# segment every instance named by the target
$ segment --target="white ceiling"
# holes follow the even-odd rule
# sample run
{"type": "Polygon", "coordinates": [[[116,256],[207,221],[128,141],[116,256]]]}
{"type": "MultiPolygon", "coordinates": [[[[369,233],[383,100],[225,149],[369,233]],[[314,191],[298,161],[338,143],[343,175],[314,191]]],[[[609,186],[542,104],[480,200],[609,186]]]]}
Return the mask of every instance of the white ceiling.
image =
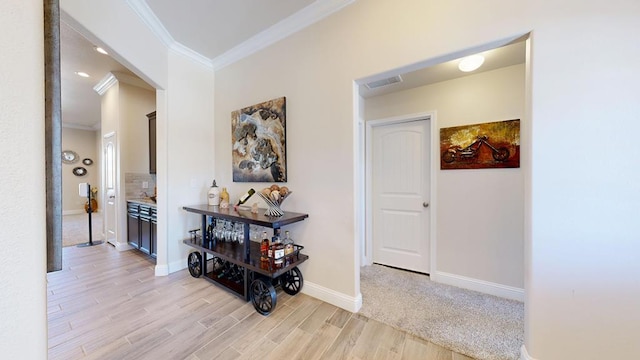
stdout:
{"type": "Polygon", "coordinates": [[[165,0],[146,0],[146,3],[175,41],[210,59],[214,59],[239,44],[308,6],[316,0],[189,0],[185,1],[165,0]]]}
{"type": "MultiPolygon", "coordinates": [[[[147,23],[152,19],[150,26],[166,44],[168,37],[202,58],[214,61],[248,45],[257,46],[255,40],[271,32],[274,38],[282,37],[284,33],[306,21],[308,25],[322,17],[310,17],[308,13],[329,13],[349,4],[351,0],[184,0],[129,0],[128,2],[147,23]],[[280,26],[287,22],[292,23],[294,27],[280,26]]],[[[92,89],[110,72],[132,73],[110,57],[97,53],[94,49],[94,45],[62,22],[61,33],[62,120],[64,126],[96,130],[100,125],[100,96],[92,89]],[[83,78],[76,75],[76,70],[90,74],[90,78],[83,78]]],[[[468,75],[457,70],[458,59],[401,75],[404,82],[372,90],[361,85],[361,94],[365,97],[371,97],[468,75]]],[[[486,63],[476,73],[524,62],[524,42],[514,44],[485,52],[486,63]]]]}
{"type": "Polygon", "coordinates": [[[99,53],[94,50],[94,45],[62,21],[60,28],[61,76],[62,121],[65,126],[88,129],[99,127],[101,112],[100,108],[101,104],[100,96],[92,89],[109,72],[118,71],[132,74],[131,72],[110,57],[99,53]],[[84,78],[74,74],[78,71],[86,72],[90,77],[84,78]]]}
{"type": "Polygon", "coordinates": [[[365,98],[401,91],[429,84],[450,80],[480,73],[518,64],[525,63],[525,42],[521,41],[512,44],[479,53],[483,55],[485,60],[482,66],[475,71],[466,73],[459,70],[458,65],[461,59],[457,59],[445,62],[407,73],[401,74],[402,82],[372,89],[367,88],[364,84],[360,86],[360,94],[365,98]]]}

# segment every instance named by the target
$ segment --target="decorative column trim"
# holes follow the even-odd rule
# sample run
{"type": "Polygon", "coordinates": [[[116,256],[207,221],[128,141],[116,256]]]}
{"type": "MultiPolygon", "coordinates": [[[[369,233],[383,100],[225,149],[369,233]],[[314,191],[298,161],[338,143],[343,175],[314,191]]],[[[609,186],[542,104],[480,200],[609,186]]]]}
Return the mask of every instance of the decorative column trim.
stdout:
{"type": "Polygon", "coordinates": [[[60,50],[60,9],[58,0],[43,0],[44,20],[44,63],[45,127],[46,219],[47,267],[48,272],[58,271],[62,269],[62,178],[61,141],[62,137],[61,104],[60,50]]]}

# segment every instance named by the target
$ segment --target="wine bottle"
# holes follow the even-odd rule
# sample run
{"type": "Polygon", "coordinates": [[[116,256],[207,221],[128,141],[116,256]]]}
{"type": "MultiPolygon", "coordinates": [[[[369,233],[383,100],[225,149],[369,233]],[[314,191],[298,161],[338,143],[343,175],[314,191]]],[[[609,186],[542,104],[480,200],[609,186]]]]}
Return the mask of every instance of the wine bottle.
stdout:
{"type": "Polygon", "coordinates": [[[230,275],[232,271],[231,265],[229,262],[225,262],[222,270],[217,276],[219,279],[228,278],[230,275]]]}
{"type": "Polygon", "coordinates": [[[293,263],[294,244],[289,231],[285,231],[285,236],[283,241],[285,257],[286,265],[289,265],[292,261],[293,263]]]}
{"type": "Polygon", "coordinates": [[[284,262],[285,248],[279,236],[274,236],[273,246],[272,244],[273,250],[274,264],[275,268],[282,268],[284,262]]]}
{"type": "Polygon", "coordinates": [[[251,188],[238,200],[237,206],[244,204],[255,192],[256,191],[252,188],[251,188]]]}
{"type": "Polygon", "coordinates": [[[261,251],[260,257],[261,261],[268,261],[269,240],[266,231],[264,231],[262,235],[262,241],[260,247],[260,253],[261,251]]]}
{"type": "Polygon", "coordinates": [[[226,189],[226,187],[223,187],[221,192],[220,195],[220,208],[226,209],[229,205],[229,195],[226,189]]]}

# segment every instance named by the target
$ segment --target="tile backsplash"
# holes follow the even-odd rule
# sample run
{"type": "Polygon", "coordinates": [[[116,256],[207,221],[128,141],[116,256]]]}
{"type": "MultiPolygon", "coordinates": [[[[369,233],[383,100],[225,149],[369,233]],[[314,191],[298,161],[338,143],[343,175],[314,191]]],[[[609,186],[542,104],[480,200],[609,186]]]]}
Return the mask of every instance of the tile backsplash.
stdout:
{"type": "Polygon", "coordinates": [[[151,174],[139,173],[125,173],[125,183],[126,199],[132,199],[145,197],[144,192],[149,196],[153,195],[156,184],[156,175],[151,174]],[[148,182],[148,187],[143,189],[144,182],[148,182]]]}

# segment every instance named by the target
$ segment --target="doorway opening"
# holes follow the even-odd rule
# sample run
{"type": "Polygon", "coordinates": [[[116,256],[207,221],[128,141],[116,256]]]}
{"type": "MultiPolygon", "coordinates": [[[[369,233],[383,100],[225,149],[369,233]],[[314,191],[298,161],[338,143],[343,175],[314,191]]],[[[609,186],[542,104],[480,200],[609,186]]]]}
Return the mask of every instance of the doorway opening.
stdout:
{"type": "MultiPolygon", "coordinates": [[[[427,306],[408,302],[425,300],[427,287],[433,292],[440,290],[450,294],[463,288],[479,291],[473,295],[484,298],[485,294],[498,295],[513,306],[513,313],[522,314],[524,292],[520,286],[505,286],[499,282],[483,281],[481,276],[461,276],[459,272],[444,272],[442,263],[451,264],[452,258],[447,258],[439,248],[451,249],[451,236],[441,231],[453,227],[475,228],[473,221],[465,225],[463,216],[467,207],[472,211],[474,202],[467,202],[464,195],[458,195],[455,202],[441,194],[441,188],[453,186],[447,173],[440,170],[440,149],[439,132],[442,127],[455,126],[455,121],[489,122],[480,118],[480,113],[494,121],[509,117],[509,112],[518,111],[518,117],[526,120],[528,79],[527,57],[528,35],[498,41],[478,47],[356,80],[354,84],[355,179],[356,238],[359,255],[355,281],[358,293],[362,300],[362,314],[385,314],[389,306],[410,309],[427,306]],[[381,224],[376,224],[376,193],[373,183],[377,181],[388,181],[383,174],[381,180],[375,170],[376,161],[372,161],[375,149],[374,129],[425,118],[430,123],[428,175],[430,180],[428,198],[423,197],[417,205],[428,205],[428,226],[421,238],[429,242],[428,263],[424,260],[428,276],[378,265],[375,253],[374,238],[380,232],[404,236],[404,227],[408,225],[396,216],[393,221],[383,219],[381,224]],[[514,83],[517,90],[505,86],[502,90],[505,94],[516,93],[518,104],[511,106],[502,106],[482,101],[493,90],[492,86],[482,86],[483,82],[490,83],[499,77],[518,78],[514,83]],[[457,68],[461,58],[478,53],[485,55],[486,61],[481,69],[471,73],[463,73],[457,68]],[[393,305],[375,299],[375,293],[382,292],[388,294],[394,284],[407,284],[395,290],[393,305]],[[445,207],[448,216],[439,215],[445,207]],[[499,109],[488,113],[487,108],[499,109]],[[439,237],[447,241],[439,243],[439,237]]],[[[526,173],[529,165],[525,156],[522,162],[524,170],[510,173],[503,171],[507,177],[520,177],[519,187],[511,189],[521,194],[526,191],[522,173],[526,173]]],[[[529,124],[521,129],[525,148],[529,146],[529,124]]],[[[520,264],[524,262],[523,240],[510,251],[521,254],[520,264]]],[[[401,259],[399,268],[417,271],[401,259]]],[[[516,212],[523,212],[526,201],[518,201],[516,212]]],[[[521,224],[514,231],[524,239],[524,230],[521,224]]],[[[474,173],[458,171],[456,175],[477,176],[478,172],[474,173]]],[[[464,193],[465,180],[455,179],[460,187],[464,193]]],[[[392,319],[383,320],[373,317],[377,320],[392,324],[392,319]]],[[[458,247],[460,252],[470,252],[465,247],[458,247]]],[[[472,252],[478,257],[487,256],[479,252],[472,252]]],[[[451,338],[463,333],[452,331],[451,338]]],[[[460,299],[470,295],[460,293],[460,299]]],[[[488,179],[499,172],[489,173],[488,179]]],[[[425,313],[419,309],[415,316],[425,313]]],[[[402,328],[403,320],[396,324],[402,328]]],[[[411,198],[404,191],[405,199],[411,198]]],[[[404,147],[407,141],[399,141],[404,147]]],[[[384,155],[388,151],[378,151],[384,155]]]]}
{"type": "MultiPolygon", "coordinates": [[[[354,95],[355,113],[354,122],[356,150],[354,162],[355,166],[356,238],[360,256],[360,265],[365,266],[373,263],[373,246],[371,234],[374,228],[372,213],[372,187],[369,183],[372,175],[369,163],[372,149],[370,146],[373,134],[369,131],[379,125],[388,123],[414,121],[421,117],[430,120],[430,174],[430,201],[420,201],[430,208],[430,261],[428,273],[433,273],[436,268],[437,228],[437,182],[436,169],[439,170],[439,127],[437,123],[436,112],[441,119],[443,113],[447,120],[461,115],[456,108],[470,106],[459,99],[473,98],[474,94],[465,91],[464,81],[472,81],[474,77],[514,66],[524,67],[526,54],[526,41],[530,35],[526,35],[504,39],[473,48],[450,54],[356,80],[354,84],[354,95]],[[458,66],[462,58],[481,53],[486,59],[481,67],[472,73],[460,71],[458,66]],[[454,92],[456,96],[443,96],[454,92]],[[458,102],[452,103],[455,98],[458,102]]],[[[356,271],[356,284],[359,284],[359,269],[356,271]]]]}
{"type": "MultiPolygon", "coordinates": [[[[93,212],[94,222],[92,231],[94,239],[104,239],[119,250],[130,250],[127,238],[126,225],[127,216],[125,198],[141,197],[145,194],[153,195],[157,184],[155,170],[151,170],[151,158],[156,152],[151,146],[151,125],[146,115],[157,108],[157,87],[130,70],[130,65],[111,50],[98,47],[103,42],[93,36],[72,18],[63,13],[60,20],[60,37],[56,40],[60,43],[61,62],[59,75],[61,79],[63,117],[63,147],[77,152],[82,163],[63,166],[63,209],[62,228],[72,230],[72,215],[85,211],[82,207],[85,201],[77,196],[78,182],[89,182],[95,191],[92,195],[97,205],[93,212]],[[72,176],[71,169],[76,166],[82,166],[85,170],[83,176],[72,176]],[[79,76],[80,69],[86,76],[79,76]],[[116,129],[119,133],[116,140],[116,129]]],[[[78,237],[89,237],[86,225],[78,231],[78,237]]],[[[64,246],[74,245],[71,241],[64,246]]]]}

